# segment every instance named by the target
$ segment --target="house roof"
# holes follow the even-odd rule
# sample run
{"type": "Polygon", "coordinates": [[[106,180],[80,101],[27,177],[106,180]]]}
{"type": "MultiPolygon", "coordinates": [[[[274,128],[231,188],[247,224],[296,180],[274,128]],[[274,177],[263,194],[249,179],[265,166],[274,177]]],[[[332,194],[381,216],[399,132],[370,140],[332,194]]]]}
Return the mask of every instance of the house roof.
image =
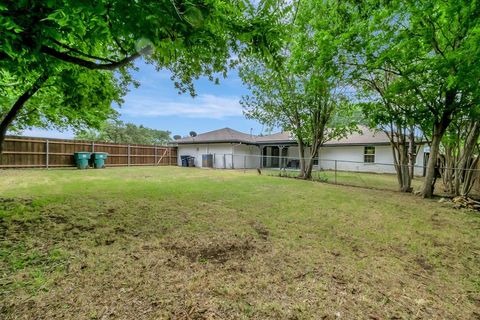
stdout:
{"type": "Polygon", "coordinates": [[[270,134],[271,135],[257,136],[255,137],[258,144],[279,143],[296,143],[296,139],[292,136],[290,132],[278,132],[280,133],[270,134]]]}
{"type": "MultiPolygon", "coordinates": [[[[296,144],[296,141],[289,132],[281,132],[273,134],[261,136],[255,136],[247,134],[228,128],[225,128],[200,134],[195,137],[187,137],[174,141],[175,143],[182,144],[216,143],[239,143],[264,145],[267,144],[296,144]]],[[[358,126],[361,132],[356,132],[351,134],[345,138],[341,139],[327,141],[324,145],[329,146],[356,145],[383,144],[389,144],[388,136],[382,131],[373,131],[368,128],[363,126],[358,126]]]]}
{"type": "Polygon", "coordinates": [[[364,126],[359,126],[358,128],[361,132],[355,132],[342,139],[338,139],[327,141],[324,145],[328,146],[355,145],[381,144],[389,144],[390,140],[385,132],[380,130],[374,131],[364,126]]]}
{"type": "Polygon", "coordinates": [[[255,144],[255,137],[229,128],[224,128],[200,134],[194,137],[187,137],[174,141],[175,143],[182,144],[210,143],[238,143],[255,144]]]}

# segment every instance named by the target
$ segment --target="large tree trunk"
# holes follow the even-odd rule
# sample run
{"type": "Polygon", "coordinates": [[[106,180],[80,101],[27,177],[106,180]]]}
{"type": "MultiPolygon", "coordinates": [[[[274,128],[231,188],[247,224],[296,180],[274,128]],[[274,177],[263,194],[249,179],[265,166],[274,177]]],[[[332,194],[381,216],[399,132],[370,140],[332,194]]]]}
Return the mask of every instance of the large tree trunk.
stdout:
{"type": "Polygon", "coordinates": [[[422,197],[427,198],[431,198],[433,195],[434,185],[436,173],[436,165],[439,154],[440,143],[444,133],[447,127],[450,122],[444,121],[436,124],[434,127],[430,149],[430,152],[426,170],[426,174],[423,186],[421,193],[422,197]]]}
{"type": "Polygon", "coordinates": [[[408,147],[409,163],[409,172],[410,179],[411,181],[414,177],[415,169],[416,158],[417,156],[416,152],[415,135],[414,129],[412,126],[409,131],[409,143],[408,147]]]}
{"type": "MultiPolygon", "coordinates": [[[[305,179],[311,179],[312,177],[312,172],[315,158],[319,157],[318,156],[318,151],[319,147],[312,146],[311,154],[306,165],[304,176],[305,179]]],[[[320,145],[318,144],[320,143],[315,143],[316,146],[320,145]]]]}
{"type": "Polygon", "coordinates": [[[306,164],[305,172],[304,175],[304,179],[310,179],[312,178],[312,174],[313,166],[314,157],[310,157],[310,158],[306,164]]]}
{"type": "Polygon", "coordinates": [[[452,121],[451,117],[455,110],[455,99],[457,93],[455,89],[451,89],[446,92],[445,97],[445,109],[442,114],[440,120],[435,122],[433,128],[431,146],[429,159],[427,164],[426,175],[421,193],[422,197],[427,198],[431,198],[433,194],[436,172],[436,164],[439,153],[440,143],[448,127],[452,121]]]}
{"type": "Polygon", "coordinates": [[[305,146],[303,142],[303,140],[299,139],[298,141],[299,159],[300,170],[298,178],[305,179],[305,166],[306,168],[305,161],[305,146]]]}
{"type": "Polygon", "coordinates": [[[436,161],[440,161],[440,167],[439,171],[441,175],[444,188],[446,193],[452,195],[456,192],[454,190],[455,168],[457,164],[458,166],[456,154],[458,150],[457,146],[447,145],[444,146],[444,154],[436,161]]]}
{"type": "Polygon", "coordinates": [[[394,154],[394,165],[396,173],[399,189],[402,192],[412,192],[411,184],[411,180],[409,167],[409,159],[407,151],[407,147],[404,140],[400,139],[396,144],[397,145],[392,146],[392,150],[394,154]]]}
{"type": "Polygon", "coordinates": [[[385,132],[389,138],[393,156],[394,166],[396,173],[398,185],[401,192],[412,192],[411,184],[411,180],[409,166],[410,159],[408,154],[409,150],[406,143],[404,132],[401,125],[397,125],[395,130],[393,125],[390,126],[390,130],[386,130],[385,132]]]}
{"type": "Polygon", "coordinates": [[[22,94],[17,100],[9,111],[2,120],[0,124],[0,162],[1,162],[3,150],[3,146],[6,134],[9,127],[15,119],[27,101],[38,91],[48,78],[47,74],[42,74],[27,91],[22,94]]]}
{"type": "Polygon", "coordinates": [[[410,192],[412,191],[411,184],[411,179],[409,167],[409,159],[408,154],[407,147],[404,141],[403,140],[403,144],[398,146],[400,147],[398,148],[399,154],[399,160],[401,180],[400,191],[403,192],[410,192]]]}
{"type": "Polygon", "coordinates": [[[474,151],[477,145],[480,134],[480,124],[476,121],[472,123],[472,124],[465,142],[464,147],[460,156],[460,160],[457,166],[457,171],[455,175],[455,191],[456,195],[460,195],[467,196],[471,189],[477,175],[473,170],[475,169],[478,160],[478,156],[473,160],[474,151]],[[460,190],[460,184],[463,180],[462,188],[460,190]]]}
{"type": "MultiPolygon", "coordinates": [[[[394,143],[393,139],[390,139],[390,144],[392,149],[392,153],[394,165],[394,170],[395,168],[397,178],[397,182],[401,189],[402,184],[403,184],[402,180],[402,176],[401,171],[399,166],[398,151],[398,146],[394,143]]],[[[387,133],[387,134],[389,137],[394,136],[387,133]]]]}
{"type": "Polygon", "coordinates": [[[463,182],[462,187],[459,194],[463,196],[468,196],[468,195],[473,187],[474,184],[479,175],[480,174],[476,171],[480,157],[478,155],[472,162],[468,169],[465,173],[463,182]]]}
{"type": "Polygon", "coordinates": [[[310,155],[308,159],[305,158],[305,146],[302,140],[299,144],[299,152],[302,159],[301,163],[303,166],[300,173],[299,177],[306,180],[311,180],[312,176],[313,167],[315,158],[318,157],[319,148],[323,140],[324,136],[323,132],[326,125],[322,123],[319,130],[318,130],[313,134],[315,135],[313,143],[310,148],[310,155]]]}

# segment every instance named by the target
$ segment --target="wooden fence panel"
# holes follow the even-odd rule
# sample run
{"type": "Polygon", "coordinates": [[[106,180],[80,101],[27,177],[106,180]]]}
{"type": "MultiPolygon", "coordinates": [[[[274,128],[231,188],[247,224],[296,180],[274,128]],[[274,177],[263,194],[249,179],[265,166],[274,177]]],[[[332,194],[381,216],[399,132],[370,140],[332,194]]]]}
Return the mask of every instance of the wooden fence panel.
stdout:
{"type": "Polygon", "coordinates": [[[0,159],[0,168],[38,168],[61,167],[71,167],[75,165],[73,153],[81,151],[94,152],[105,152],[109,154],[105,166],[164,166],[177,164],[177,147],[167,146],[133,145],[86,141],[78,140],[55,139],[24,137],[18,137],[8,136],[4,143],[4,151],[3,155],[0,159]]]}

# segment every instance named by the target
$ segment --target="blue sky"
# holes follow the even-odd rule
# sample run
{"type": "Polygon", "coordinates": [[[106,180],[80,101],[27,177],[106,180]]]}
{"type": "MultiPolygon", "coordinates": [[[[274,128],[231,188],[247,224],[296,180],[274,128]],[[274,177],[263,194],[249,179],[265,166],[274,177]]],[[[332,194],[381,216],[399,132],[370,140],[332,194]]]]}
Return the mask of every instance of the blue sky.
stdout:
{"type": "MultiPolygon", "coordinates": [[[[254,134],[262,133],[263,126],[255,121],[246,119],[243,115],[241,106],[239,102],[241,96],[248,92],[238,75],[236,70],[230,70],[226,79],[220,79],[220,84],[216,85],[207,79],[201,78],[195,82],[197,96],[193,99],[188,93],[179,95],[170,78],[170,73],[165,70],[157,72],[153,66],[147,64],[139,60],[136,65],[139,67],[139,71],[133,73],[135,78],[141,82],[140,88],[134,88],[124,97],[125,103],[118,109],[122,121],[138,124],[142,124],[147,127],[171,131],[173,135],[178,134],[183,136],[188,134],[192,130],[200,133],[225,127],[229,127],[247,133],[252,129],[254,134]]],[[[33,129],[24,131],[22,135],[72,138],[74,133],[70,131],[61,132],[50,130],[33,129]]]]}

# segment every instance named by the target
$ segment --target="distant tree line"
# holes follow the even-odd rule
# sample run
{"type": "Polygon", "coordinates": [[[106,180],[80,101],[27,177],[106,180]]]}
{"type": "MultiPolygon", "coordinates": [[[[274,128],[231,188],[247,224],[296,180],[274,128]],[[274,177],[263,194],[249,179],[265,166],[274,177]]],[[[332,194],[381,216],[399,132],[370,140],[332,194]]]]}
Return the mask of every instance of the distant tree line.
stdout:
{"type": "Polygon", "coordinates": [[[167,131],[148,128],[141,125],[138,126],[131,123],[125,123],[119,120],[112,120],[107,122],[99,129],[94,129],[78,132],[75,137],[76,139],[98,141],[110,142],[114,143],[135,144],[162,145],[166,144],[172,140],[170,136],[171,132],[167,131]]]}

